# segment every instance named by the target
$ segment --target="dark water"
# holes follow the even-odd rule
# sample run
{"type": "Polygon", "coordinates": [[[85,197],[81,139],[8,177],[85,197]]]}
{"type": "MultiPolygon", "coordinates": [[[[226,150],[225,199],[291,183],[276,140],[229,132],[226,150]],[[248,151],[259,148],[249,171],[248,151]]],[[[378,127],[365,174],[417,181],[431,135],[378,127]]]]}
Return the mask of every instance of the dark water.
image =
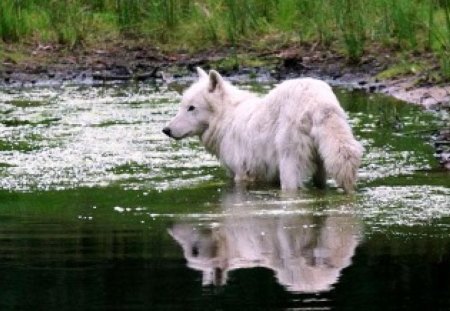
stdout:
{"type": "Polygon", "coordinates": [[[251,189],[234,189],[215,160],[204,152],[195,140],[179,143],[168,140],[160,132],[161,127],[175,112],[179,95],[161,86],[140,85],[132,86],[38,88],[22,90],[8,89],[0,91],[0,310],[247,310],[251,309],[322,310],[450,310],[450,175],[436,169],[432,146],[428,143],[431,129],[438,127],[440,117],[383,97],[339,90],[338,95],[350,115],[355,132],[366,148],[358,194],[351,197],[339,193],[331,182],[328,190],[320,191],[312,188],[289,197],[268,186],[257,185],[251,189]]]}

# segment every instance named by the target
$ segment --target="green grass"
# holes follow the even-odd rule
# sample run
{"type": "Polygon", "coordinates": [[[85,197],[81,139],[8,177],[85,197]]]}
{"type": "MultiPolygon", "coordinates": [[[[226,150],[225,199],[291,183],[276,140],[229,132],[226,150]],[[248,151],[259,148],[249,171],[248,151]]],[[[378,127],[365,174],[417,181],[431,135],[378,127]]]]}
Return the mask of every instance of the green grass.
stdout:
{"type": "Polygon", "coordinates": [[[395,50],[418,53],[431,51],[439,58],[444,76],[450,76],[450,68],[448,60],[450,45],[450,0],[241,0],[57,0],[1,0],[0,5],[0,42],[22,42],[57,43],[72,48],[81,45],[102,43],[106,39],[120,40],[129,38],[144,40],[167,50],[184,50],[193,51],[220,46],[247,47],[273,47],[275,42],[280,45],[307,43],[341,51],[351,63],[358,63],[367,50],[374,46],[395,50]]]}
{"type": "Polygon", "coordinates": [[[426,70],[426,64],[418,63],[413,63],[406,61],[402,61],[377,74],[377,78],[382,80],[389,79],[397,78],[405,75],[416,74],[424,70],[426,70]]]}
{"type": "Polygon", "coordinates": [[[252,68],[261,67],[265,66],[266,68],[270,66],[270,62],[266,60],[246,54],[232,54],[231,56],[223,58],[217,61],[212,61],[210,65],[220,71],[225,71],[234,70],[240,68],[252,68]]]}

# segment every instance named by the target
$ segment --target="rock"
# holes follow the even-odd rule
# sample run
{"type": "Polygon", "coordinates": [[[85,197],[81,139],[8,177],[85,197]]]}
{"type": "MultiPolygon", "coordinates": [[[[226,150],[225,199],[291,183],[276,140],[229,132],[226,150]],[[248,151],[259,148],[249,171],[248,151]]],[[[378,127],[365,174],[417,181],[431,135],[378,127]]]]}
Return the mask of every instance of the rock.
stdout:
{"type": "Polygon", "coordinates": [[[368,84],[369,83],[365,80],[360,80],[362,81],[358,81],[358,85],[363,86],[368,84]]]}

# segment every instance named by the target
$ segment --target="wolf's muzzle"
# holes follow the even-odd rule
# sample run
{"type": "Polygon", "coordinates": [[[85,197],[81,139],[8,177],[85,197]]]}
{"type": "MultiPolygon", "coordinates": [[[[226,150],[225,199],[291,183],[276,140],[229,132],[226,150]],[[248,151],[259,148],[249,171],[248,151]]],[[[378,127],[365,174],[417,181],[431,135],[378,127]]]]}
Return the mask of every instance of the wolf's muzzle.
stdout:
{"type": "Polygon", "coordinates": [[[171,129],[167,127],[164,127],[162,130],[163,133],[172,138],[173,137],[171,131],[171,129]]]}

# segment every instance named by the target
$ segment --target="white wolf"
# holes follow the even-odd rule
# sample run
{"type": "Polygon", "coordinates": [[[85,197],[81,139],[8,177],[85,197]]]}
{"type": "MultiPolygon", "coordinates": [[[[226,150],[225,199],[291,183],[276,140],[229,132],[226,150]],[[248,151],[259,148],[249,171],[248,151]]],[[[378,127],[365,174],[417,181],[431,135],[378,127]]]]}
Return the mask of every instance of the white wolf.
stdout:
{"type": "Polygon", "coordinates": [[[218,72],[211,70],[208,74],[198,67],[199,80],[184,92],[178,113],[162,131],[167,135],[175,139],[180,139],[190,136],[198,136],[208,151],[217,156],[234,178],[235,182],[262,180],[269,181],[280,181],[282,190],[293,190],[303,186],[305,179],[312,176],[315,184],[321,187],[325,186],[327,174],[335,179],[338,186],[343,187],[346,192],[353,192],[363,151],[362,147],[353,135],[346,116],[330,86],[325,82],[310,78],[293,79],[283,82],[263,97],[237,88],[224,80],[218,72]]]}

